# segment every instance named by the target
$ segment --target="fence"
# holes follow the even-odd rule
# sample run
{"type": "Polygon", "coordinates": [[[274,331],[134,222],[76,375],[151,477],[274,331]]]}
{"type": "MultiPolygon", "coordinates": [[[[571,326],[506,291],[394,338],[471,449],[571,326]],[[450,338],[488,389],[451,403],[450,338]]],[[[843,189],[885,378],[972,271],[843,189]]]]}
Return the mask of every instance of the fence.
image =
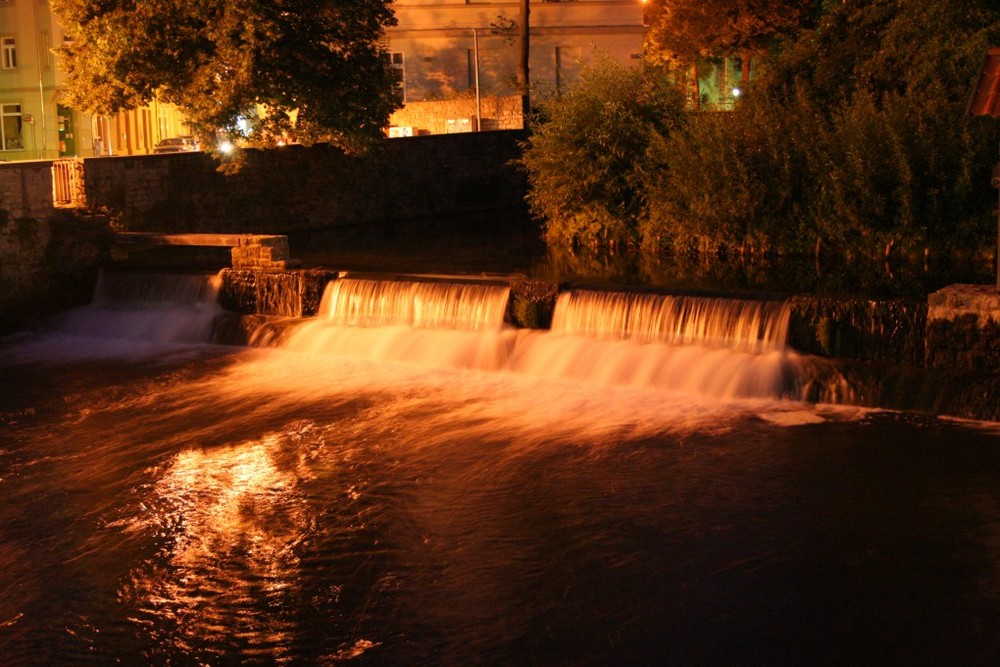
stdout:
{"type": "Polygon", "coordinates": [[[85,205],[84,171],[83,160],[75,158],[53,160],[52,165],[53,205],[57,207],[81,207],[85,205]]]}

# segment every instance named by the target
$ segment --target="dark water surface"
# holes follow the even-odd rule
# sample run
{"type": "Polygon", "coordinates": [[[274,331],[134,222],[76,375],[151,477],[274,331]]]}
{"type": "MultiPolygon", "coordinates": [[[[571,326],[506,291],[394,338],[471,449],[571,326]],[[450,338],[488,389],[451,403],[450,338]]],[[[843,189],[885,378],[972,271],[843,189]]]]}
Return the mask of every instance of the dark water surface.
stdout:
{"type": "Polygon", "coordinates": [[[437,218],[289,233],[291,253],[306,266],[365,272],[524,275],[531,278],[556,282],[592,282],[622,285],[639,285],[681,289],[768,292],[876,297],[922,296],[953,283],[995,284],[996,274],[990,252],[982,257],[957,257],[944,254],[910,257],[898,253],[887,261],[882,258],[843,257],[834,253],[821,257],[788,257],[643,255],[636,252],[596,252],[584,247],[575,252],[545,246],[542,225],[526,212],[504,210],[451,218],[437,218]]]}
{"type": "Polygon", "coordinates": [[[312,356],[280,350],[118,344],[50,336],[10,339],[0,345],[0,659],[2,665],[372,664],[407,665],[830,664],[997,664],[1000,659],[1000,425],[939,420],[777,400],[715,400],[564,380],[312,356]]]}

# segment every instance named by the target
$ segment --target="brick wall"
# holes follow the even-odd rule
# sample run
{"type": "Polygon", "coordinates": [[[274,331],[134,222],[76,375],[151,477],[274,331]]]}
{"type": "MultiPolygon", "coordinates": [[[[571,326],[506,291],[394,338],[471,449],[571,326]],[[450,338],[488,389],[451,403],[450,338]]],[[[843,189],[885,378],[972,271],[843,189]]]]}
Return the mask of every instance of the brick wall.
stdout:
{"type": "Polygon", "coordinates": [[[329,146],[290,146],[272,150],[247,150],[245,165],[236,173],[221,173],[212,157],[201,153],[86,159],[85,174],[88,208],[114,210],[128,229],[143,231],[277,233],[506,209],[523,206],[526,177],[509,162],[520,155],[518,143],[526,137],[521,130],[412,137],[385,141],[376,153],[363,158],[345,156],[329,146]]]}

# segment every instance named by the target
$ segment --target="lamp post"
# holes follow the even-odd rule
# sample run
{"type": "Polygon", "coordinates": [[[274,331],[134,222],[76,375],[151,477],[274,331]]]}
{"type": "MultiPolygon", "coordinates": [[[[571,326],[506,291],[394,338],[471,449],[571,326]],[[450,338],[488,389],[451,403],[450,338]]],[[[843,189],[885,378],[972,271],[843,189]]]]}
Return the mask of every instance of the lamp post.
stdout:
{"type": "Polygon", "coordinates": [[[479,132],[482,130],[481,125],[481,103],[479,69],[479,53],[478,30],[474,28],[472,31],[474,40],[474,77],[476,101],[476,131],[479,132]]]}
{"type": "Polygon", "coordinates": [[[529,90],[530,86],[529,71],[530,27],[530,0],[520,0],[519,19],[520,55],[517,78],[522,100],[522,122],[526,128],[527,120],[530,113],[530,103],[529,90]]]}
{"type": "MultiPolygon", "coordinates": [[[[42,63],[42,47],[38,44],[39,26],[39,11],[38,0],[33,0],[32,5],[32,15],[36,38],[36,51],[35,55],[37,72],[38,76],[39,108],[39,115],[41,122],[41,150],[39,156],[40,159],[44,158],[47,147],[46,109],[45,108],[44,83],[42,63]]],[[[34,135],[33,137],[33,148],[34,146],[34,135]]],[[[34,125],[31,130],[34,132],[34,125]]]]}

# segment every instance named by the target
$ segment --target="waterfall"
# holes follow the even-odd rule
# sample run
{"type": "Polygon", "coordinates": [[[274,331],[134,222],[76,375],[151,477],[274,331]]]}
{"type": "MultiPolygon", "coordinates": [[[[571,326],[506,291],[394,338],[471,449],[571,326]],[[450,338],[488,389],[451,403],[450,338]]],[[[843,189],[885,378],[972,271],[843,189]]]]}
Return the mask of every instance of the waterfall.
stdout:
{"type": "Polygon", "coordinates": [[[522,372],[552,377],[577,378],[601,384],[648,387],[723,398],[781,397],[822,402],[853,402],[853,394],[846,380],[834,364],[825,359],[803,357],[786,346],[791,309],[786,301],[738,299],[570,289],[557,298],[551,330],[545,337],[526,338],[515,350],[510,366],[522,372]]]}
{"type": "Polygon", "coordinates": [[[389,281],[343,278],[328,283],[321,301],[317,317],[293,329],[278,340],[278,345],[286,349],[313,354],[358,358],[382,362],[398,362],[435,367],[497,370],[502,367],[505,357],[503,342],[510,332],[504,326],[510,287],[481,283],[459,283],[420,281],[389,281]]]}
{"type": "Polygon", "coordinates": [[[782,301],[768,301],[583,290],[572,290],[562,293],[558,298],[552,325],[553,333],[605,339],[632,340],[644,343],[658,342],[673,345],[701,345],[714,348],[721,347],[750,352],[784,350],[790,313],[789,307],[782,301]]]}
{"type": "MultiPolygon", "coordinates": [[[[550,329],[519,329],[506,324],[510,287],[491,283],[340,278],[327,283],[316,317],[263,320],[249,338],[253,346],[280,348],[316,359],[335,357],[448,369],[467,369],[605,386],[645,388],[725,399],[758,397],[821,401],[849,399],[850,392],[841,374],[823,360],[804,358],[785,346],[791,308],[783,301],[740,299],[572,289],[557,297],[550,329]]],[[[108,273],[101,276],[91,305],[67,313],[60,323],[60,333],[105,341],[105,347],[121,347],[122,340],[156,343],[206,343],[213,340],[213,325],[222,311],[217,301],[221,278],[211,275],[108,273]]]]}
{"type": "Polygon", "coordinates": [[[450,368],[466,368],[612,386],[643,387],[725,398],[800,396],[800,387],[816,388],[798,376],[803,364],[785,345],[790,310],[784,302],[577,290],[567,291],[557,298],[551,330],[516,329],[504,326],[508,288],[478,284],[434,283],[341,279],[328,284],[317,318],[293,330],[279,345],[300,352],[450,368]]]}
{"type": "Polygon", "coordinates": [[[400,325],[429,329],[496,330],[503,326],[509,295],[509,287],[487,284],[369,280],[344,278],[328,283],[320,306],[319,317],[327,319],[330,323],[343,326],[370,327],[400,325]]]}
{"type": "Polygon", "coordinates": [[[210,307],[217,303],[221,280],[216,274],[150,273],[110,272],[103,271],[99,276],[94,292],[92,303],[99,306],[125,306],[129,304],[138,308],[171,307],[181,305],[189,305],[195,307],[210,307]]]}
{"type": "Polygon", "coordinates": [[[210,341],[214,319],[222,312],[217,300],[222,280],[216,274],[184,274],[164,273],[102,272],[98,279],[91,304],[67,312],[55,321],[60,333],[73,336],[109,340],[121,340],[163,343],[203,343],[210,341]]]}

